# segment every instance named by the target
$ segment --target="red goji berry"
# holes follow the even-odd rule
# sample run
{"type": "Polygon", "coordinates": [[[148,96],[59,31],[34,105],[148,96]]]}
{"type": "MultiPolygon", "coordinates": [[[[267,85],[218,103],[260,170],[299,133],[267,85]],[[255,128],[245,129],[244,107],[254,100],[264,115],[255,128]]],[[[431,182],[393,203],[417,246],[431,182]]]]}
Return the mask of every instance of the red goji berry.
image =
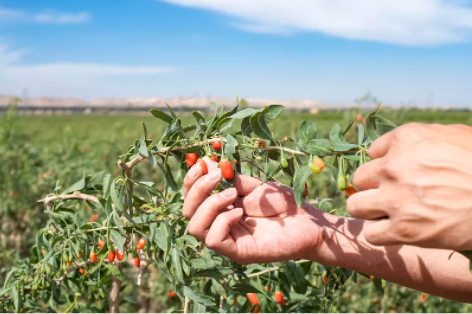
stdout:
{"type": "Polygon", "coordinates": [[[198,158],[198,154],[195,152],[193,153],[186,153],[186,157],[185,155],[187,165],[190,167],[192,167],[196,163],[198,158]]]}

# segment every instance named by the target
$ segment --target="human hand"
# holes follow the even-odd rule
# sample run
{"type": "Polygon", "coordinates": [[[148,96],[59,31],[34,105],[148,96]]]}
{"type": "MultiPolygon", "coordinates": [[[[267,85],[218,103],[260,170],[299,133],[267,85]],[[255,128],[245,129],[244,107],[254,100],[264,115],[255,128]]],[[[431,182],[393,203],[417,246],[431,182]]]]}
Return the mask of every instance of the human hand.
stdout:
{"type": "Polygon", "coordinates": [[[472,250],[472,244],[472,161],[472,128],[463,125],[407,124],[384,135],[372,143],[368,154],[372,160],[358,168],[352,182],[362,192],[352,195],[347,202],[347,211],[353,216],[361,219],[372,220],[380,218],[388,218],[366,224],[364,230],[365,239],[375,245],[410,244],[419,246],[459,250],[472,250]]]}
{"type": "Polygon", "coordinates": [[[188,227],[189,232],[216,252],[227,256],[241,264],[284,261],[295,259],[311,257],[320,244],[322,230],[315,221],[320,213],[307,204],[300,208],[296,205],[293,195],[293,190],[286,186],[278,183],[270,182],[261,185],[261,180],[253,177],[237,174],[235,178],[234,187],[210,196],[217,184],[221,182],[222,176],[216,162],[212,161],[205,157],[209,171],[209,175],[203,175],[201,167],[197,164],[191,168],[184,180],[184,190],[185,200],[182,213],[190,220],[188,227]]]}

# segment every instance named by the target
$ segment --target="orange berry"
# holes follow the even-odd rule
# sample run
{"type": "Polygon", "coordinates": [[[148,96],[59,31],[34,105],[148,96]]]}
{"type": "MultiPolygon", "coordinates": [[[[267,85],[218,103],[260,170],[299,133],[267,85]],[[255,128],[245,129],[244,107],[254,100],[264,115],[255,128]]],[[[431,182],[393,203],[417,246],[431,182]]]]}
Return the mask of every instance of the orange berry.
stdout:
{"type": "Polygon", "coordinates": [[[370,276],[370,281],[373,282],[374,282],[375,278],[374,276],[370,276]]]}
{"type": "MultiPolygon", "coordinates": [[[[221,141],[215,141],[211,143],[213,144],[212,145],[213,149],[217,150],[221,150],[222,146],[222,145],[221,141]]],[[[219,138],[219,136],[215,136],[215,138],[219,138]]]]}
{"type": "Polygon", "coordinates": [[[42,252],[42,253],[44,256],[47,252],[43,247],[42,252]]]}
{"type": "Polygon", "coordinates": [[[232,306],[233,308],[237,303],[237,298],[235,295],[232,306]]]}
{"type": "Polygon", "coordinates": [[[176,296],[176,292],[172,291],[170,292],[168,292],[168,297],[171,298],[175,297],[176,296]]]}
{"type": "Polygon", "coordinates": [[[212,160],[216,162],[220,161],[219,160],[218,156],[214,154],[212,156],[212,160]]]}
{"type": "Polygon", "coordinates": [[[192,167],[196,163],[198,158],[198,154],[195,152],[193,153],[186,153],[186,162],[189,167],[192,167]]]}
{"type": "Polygon", "coordinates": [[[226,159],[222,159],[219,164],[223,177],[227,180],[229,180],[233,179],[234,175],[234,170],[232,165],[230,161],[226,159]]]}
{"type": "Polygon", "coordinates": [[[110,262],[114,262],[115,258],[115,252],[113,251],[109,251],[108,256],[108,261],[110,262]]]}
{"type": "Polygon", "coordinates": [[[259,305],[258,305],[254,307],[253,313],[260,313],[261,310],[259,305]]]}
{"type": "Polygon", "coordinates": [[[255,306],[259,305],[259,301],[257,295],[254,293],[248,293],[247,296],[248,299],[251,304],[255,306]]]}
{"type": "Polygon", "coordinates": [[[276,300],[279,305],[284,305],[284,296],[281,292],[277,291],[274,295],[276,300]]]}
{"type": "Polygon", "coordinates": [[[77,259],[80,259],[82,256],[80,253],[77,255],[77,259]]]}
{"type": "Polygon", "coordinates": [[[105,241],[104,240],[100,240],[98,244],[100,249],[102,249],[104,247],[105,243],[105,241]]]}
{"type": "Polygon", "coordinates": [[[208,169],[207,165],[205,161],[201,159],[198,159],[197,162],[199,164],[202,169],[202,171],[204,175],[208,174],[208,169]]]}
{"type": "Polygon", "coordinates": [[[271,287],[269,286],[265,286],[264,289],[268,292],[272,291],[271,290],[271,287]]]}
{"type": "Polygon", "coordinates": [[[259,148],[264,148],[266,145],[265,141],[263,140],[259,140],[258,144],[259,148]]]}
{"type": "Polygon", "coordinates": [[[85,274],[85,270],[81,268],[80,267],[79,271],[83,276],[85,274]]]}
{"type": "Polygon", "coordinates": [[[71,267],[72,266],[72,262],[70,261],[69,261],[65,264],[67,264],[67,267],[71,267]]]}
{"type": "Polygon", "coordinates": [[[94,214],[90,219],[89,221],[92,222],[94,222],[98,220],[99,216],[98,214],[94,214]]]}
{"type": "Polygon", "coordinates": [[[90,254],[90,258],[93,263],[97,263],[98,262],[98,258],[96,253],[95,252],[91,252],[90,254]]]}
{"type": "Polygon", "coordinates": [[[323,170],[325,166],[325,165],[324,161],[320,158],[316,158],[313,160],[313,164],[317,165],[320,169],[321,170],[323,170]]]}
{"type": "Polygon", "coordinates": [[[425,302],[427,298],[426,293],[421,293],[420,299],[421,303],[424,303],[425,302]]]}
{"type": "Polygon", "coordinates": [[[126,254],[125,255],[125,251],[124,247],[121,255],[116,247],[115,252],[116,256],[118,260],[118,261],[122,261],[124,258],[126,254]]]}
{"type": "Polygon", "coordinates": [[[140,268],[140,261],[139,257],[135,256],[137,257],[134,257],[134,265],[138,268],[140,268]]]}
{"type": "Polygon", "coordinates": [[[146,244],[146,240],[143,238],[141,238],[138,242],[137,246],[136,246],[138,250],[142,250],[144,248],[146,244]]]}
{"type": "Polygon", "coordinates": [[[305,187],[306,191],[305,197],[308,197],[309,196],[309,192],[307,183],[305,183],[305,187]]]}
{"type": "Polygon", "coordinates": [[[350,183],[344,192],[348,197],[353,195],[353,194],[357,193],[357,191],[352,184],[353,183],[350,183]]]}
{"type": "Polygon", "coordinates": [[[328,277],[326,276],[323,277],[323,282],[326,284],[328,284],[328,277]]]}

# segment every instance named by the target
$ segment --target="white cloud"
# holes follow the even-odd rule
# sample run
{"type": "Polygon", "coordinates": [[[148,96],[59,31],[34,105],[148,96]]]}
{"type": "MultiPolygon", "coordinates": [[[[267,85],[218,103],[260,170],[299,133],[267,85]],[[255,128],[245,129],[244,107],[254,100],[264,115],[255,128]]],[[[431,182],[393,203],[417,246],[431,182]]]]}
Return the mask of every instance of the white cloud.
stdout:
{"type": "Polygon", "coordinates": [[[80,24],[89,22],[91,19],[89,12],[66,13],[62,12],[48,11],[36,13],[19,10],[0,7],[0,23],[11,22],[39,23],[50,24],[80,24]]]}
{"type": "Polygon", "coordinates": [[[34,21],[41,23],[60,24],[78,24],[85,23],[90,21],[90,15],[88,12],[70,13],[61,13],[47,12],[43,13],[37,14],[33,16],[34,21]]]}
{"type": "Polygon", "coordinates": [[[426,45],[466,41],[472,38],[472,9],[468,0],[295,0],[158,0],[178,5],[210,10],[223,13],[238,18],[230,24],[250,32],[269,33],[317,32],[344,38],[360,40],[366,40],[408,45],[426,45]]]}
{"type": "Polygon", "coordinates": [[[0,94],[5,93],[11,93],[16,94],[23,89],[27,88],[35,95],[48,94],[52,95],[59,94],[64,91],[82,93],[86,94],[90,90],[97,89],[100,85],[115,91],[133,85],[137,78],[150,78],[161,76],[161,74],[175,72],[179,70],[178,68],[166,66],[136,66],[90,63],[54,62],[56,63],[34,64],[26,64],[21,60],[26,50],[14,50],[5,45],[0,45],[0,94]],[[120,87],[113,86],[119,80],[120,87]]]}

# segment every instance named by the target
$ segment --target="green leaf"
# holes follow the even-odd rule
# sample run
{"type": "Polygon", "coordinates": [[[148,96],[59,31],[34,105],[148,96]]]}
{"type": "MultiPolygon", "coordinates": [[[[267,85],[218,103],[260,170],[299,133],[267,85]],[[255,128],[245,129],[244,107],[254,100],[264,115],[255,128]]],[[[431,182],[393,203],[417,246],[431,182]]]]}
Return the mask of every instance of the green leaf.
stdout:
{"type": "Polygon", "coordinates": [[[272,141],[272,136],[270,130],[269,130],[265,121],[264,114],[259,112],[254,115],[249,119],[250,125],[255,134],[260,138],[272,141]]]}
{"type": "Polygon", "coordinates": [[[212,268],[216,266],[216,265],[215,261],[211,259],[197,258],[192,260],[191,261],[192,267],[196,269],[203,269],[212,268]]]}
{"type": "Polygon", "coordinates": [[[124,206],[124,205],[120,199],[115,187],[115,182],[117,181],[113,181],[111,186],[110,193],[112,200],[112,201],[115,206],[120,212],[121,213],[125,211],[124,206]]]}
{"type": "Polygon", "coordinates": [[[179,187],[177,183],[175,181],[171,170],[169,169],[166,171],[165,171],[163,166],[159,163],[157,163],[157,164],[162,171],[165,177],[166,183],[173,191],[179,191],[179,187]]]}
{"type": "Polygon", "coordinates": [[[173,248],[172,251],[172,261],[175,278],[181,284],[185,284],[181,261],[180,257],[176,248],[173,248]]]}
{"type": "Polygon", "coordinates": [[[196,293],[188,287],[184,285],[183,291],[184,295],[196,303],[199,303],[208,306],[216,306],[215,300],[212,297],[206,296],[201,295],[196,293]]]}
{"type": "Polygon", "coordinates": [[[20,307],[20,300],[18,290],[17,291],[16,287],[12,287],[10,291],[10,294],[12,298],[16,313],[19,313],[20,307]]]}
{"type": "Polygon", "coordinates": [[[304,151],[310,154],[312,154],[321,157],[328,156],[333,154],[333,152],[331,148],[329,140],[323,139],[312,139],[305,143],[299,143],[299,147],[304,151]]]}
{"type": "Polygon", "coordinates": [[[364,127],[362,123],[358,123],[357,128],[358,126],[358,144],[359,146],[363,144],[364,138],[364,127]]]}
{"type": "Polygon", "coordinates": [[[168,108],[172,117],[175,119],[177,119],[177,116],[174,111],[171,107],[171,106],[166,103],[165,104],[168,108]]]}
{"type": "Polygon", "coordinates": [[[125,240],[123,236],[117,231],[113,229],[109,230],[111,237],[111,238],[117,247],[120,253],[123,251],[124,243],[125,240]]]}
{"type": "Polygon", "coordinates": [[[386,133],[391,131],[396,128],[396,125],[392,122],[382,117],[375,115],[380,108],[380,104],[374,111],[369,114],[366,120],[366,131],[369,138],[373,141],[382,135],[386,133]]]}
{"type": "Polygon", "coordinates": [[[305,294],[307,289],[307,285],[306,283],[305,276],[302,269],[293,261],[288,261],[287,264],[287,275],[289,279],[293,284],[293,286],[294,290],[298,293],[305,294]]]}
{"type": "Polygon", "coordinates": [[[197,122],[200,122],[201,119],[204,123],[204,118],[202,114],[200,113],[202,112],[197,111],[193,111],[192,114],[195,118],[197,122]]]}
{"type": "Polygon", "coordinates": [[[221,283],[217,280],[213,279],[211,279],[213,288],[215,289],[216,293],[224,297],[225,298],[227,298],[227,295],[225,290],[221,283]]]}
{"type": "Polygon", "coordinates": [[[194,313],[205,313],[206,311],[206,306],[202,304],[198,303],[194,303],[193,310],[194,313]]]}
{"type": "Polygon", "coordinates": [[[86,185],[85,174],[82,177],[82,179],[76,182],[65,191],[62,193],[63,195],[68,194],[75,191],[79,191],[85,188],[86,185]]]}
{"type": "Polygon", "coordinates": [[[250,125],[250,119],[251,118],[247,117],[246,118],[245,117],[241,123],[241,131],[244,136],[249,137],[250,137],[250,135],[253,131],[250,125]]]}
{"type": "Polygon", "coordinates": [[[255,287],[249,284],[245,283],[237,283],[230,286],[230,289],[236,292],[241,294],[254,293],[261,293],[262,295],[262,292],[255,287]]]}
{"type": "Polygon", "coordinates": [[[283,105],[279,105],[273,104],[274,105],[270,105],[264,108],[262,111],[264,114],[265,123],[269,124],[272,121],[283,111],[284,107],[283,105]]]}
{"type": "Polygon", "coordinates": [[[336,124],[333,128],[330,134],[330,139],[333,146],[336,151],[342,152],[347,151],[354,148],[356,148],[359,146],[356,144],[352,144],[347,142],[344,138],[342,130],[339,124],[336,124]]]}
{"type": "Polygon", "coordinates": [[[106,198],[109,192],[110,188],[111,176],[110,174],[106,174],[103,178],[102,189],[102,196],[106,198]]]}
{"type": "Polygon", "coordinates": [[[236,119],[243,119],[249,117],[258,112],[259,112],[259,110],[252,108],[247,108],[245,109],[240,111],[230,116],[229,118],[236,119]]]}
{"type": "Polygon", "coordinates": [[[144,138],[140,140],[140,143],[138,149],[139,154],[144,157],[147,157],[148,155],[147,147],[145,139],[144,138]]]}
{"type": "Polygon", "coordinates": [[[108,269],[110,270],[111,274],[120,280],[123,281],[125,280],[122,274],[119,269],[115,266],[111,264],[107,263],[105,263],[104,266],[108,269]]]}
{"type": "Polygon", "coordinates": [[[158,109],[152,109],[151,112],[152,115],[157,118],[169,124],[173,122],[174,119],[171,116],[164,112],[158,109]]]}
{"type": "Polygon", "coordinates": [[[231,154],[236,154],[237,150],[237,146],[239,145],[238,141],[230,134],[228,134],[226,138],[227,142],[226,141],[225,149],[226,153],[231,154]]]}
{"type": "Polygon", "coordinates": [[[315,139],[317,132],[317,128],[315,123],[308,123],[305,121],[304,121],[299,128],[299,136],[302,141],[306,142],[310,140],[315,139]]]}
{"type": "Polygon", "coordinates": [[[309,176],[313,173],[309,168],[310,167],[306,165],[302,167],[301,167],[298,172],[295,173],[294,180],[294,187],[293,185],[295,201],[300,208],[301,207],[306,197],[306,192],[305,183],[306,183],[309,176]]]}

